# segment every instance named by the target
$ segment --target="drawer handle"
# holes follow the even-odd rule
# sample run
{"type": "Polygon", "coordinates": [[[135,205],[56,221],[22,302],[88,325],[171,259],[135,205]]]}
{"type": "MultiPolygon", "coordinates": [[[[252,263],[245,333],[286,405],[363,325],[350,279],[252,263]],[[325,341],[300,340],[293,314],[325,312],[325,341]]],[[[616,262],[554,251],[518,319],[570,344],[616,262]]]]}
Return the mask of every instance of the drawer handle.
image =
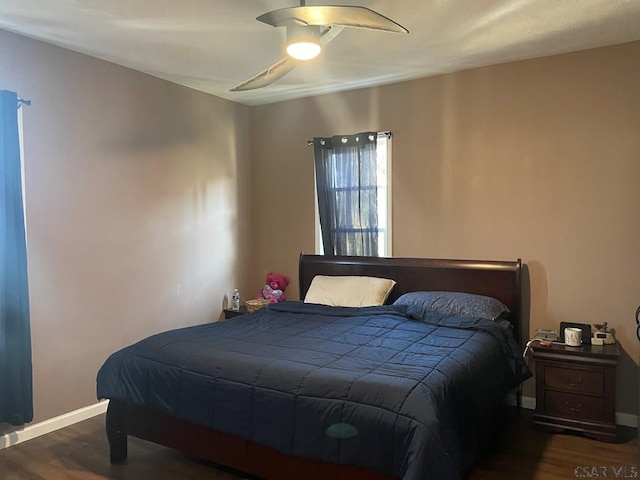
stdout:
{"type": "Polygon", "coordinates": [[[574,412],[579,412],[583,406],[583,404],[582,403],[578,403],[575,407],[572,407],[570,403],[567,401],[565,402],[564,402],[569,411],[574,412]]]}
{"type": "Polygon", "coordinates": [[[566,376],[565,379],[567,384],[574,387],[580,386],[583,382],[583,378],[582,377],[578,377],[578,379],[574,382],[571,380],[569,376],[566,376]]]}

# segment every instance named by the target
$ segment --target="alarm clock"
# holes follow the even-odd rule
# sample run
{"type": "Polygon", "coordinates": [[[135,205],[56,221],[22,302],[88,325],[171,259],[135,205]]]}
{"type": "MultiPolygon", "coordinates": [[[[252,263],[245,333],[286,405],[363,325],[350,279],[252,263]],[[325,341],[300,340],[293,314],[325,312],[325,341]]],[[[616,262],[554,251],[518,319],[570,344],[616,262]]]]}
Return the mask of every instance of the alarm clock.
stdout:
{"type": "Polygon", "coordinates": [[[604,332],[596,331],[593,335],[591,341],[592,345],[598,345],[615,344],[615,338],[611,332],[604,332]]]}
{"type": "Polygon", "coordinates": [[[593,334],[591,343],[594,345],[605,345],[612,344],[616,343],[615,338],[612,332],[608,330],[607,326],[607,322],[603,322],[603,324],[595,324],[596,330],[593,334]]]}

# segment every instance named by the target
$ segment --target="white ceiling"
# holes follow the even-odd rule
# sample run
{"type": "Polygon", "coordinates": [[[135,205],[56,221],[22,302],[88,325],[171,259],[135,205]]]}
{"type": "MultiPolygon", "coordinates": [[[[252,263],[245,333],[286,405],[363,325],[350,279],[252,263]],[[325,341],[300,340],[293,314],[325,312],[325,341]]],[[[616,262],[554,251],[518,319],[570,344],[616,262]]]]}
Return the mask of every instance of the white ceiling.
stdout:
{"type": "MultiPolygon", "coordinates": [[[[390,83],[474,67],[640,40],[640,0],[329,0],[331,4],[367,6],[409,28],[409,36],[358,29],[345,29],[316,60],[302,66],[269,87],[247,92],[228,92],[231,87],[261,71],[284,56],[284,31],[255,21],[256,16],[271,10],[296,5],[297,0],[0,0],[0,28],[25,35],[109,61],[247,105],[256,105],[316,94],[390,83]]],[[[308,0],[306,5],[320,5],[323,0],[308,0]]]]}

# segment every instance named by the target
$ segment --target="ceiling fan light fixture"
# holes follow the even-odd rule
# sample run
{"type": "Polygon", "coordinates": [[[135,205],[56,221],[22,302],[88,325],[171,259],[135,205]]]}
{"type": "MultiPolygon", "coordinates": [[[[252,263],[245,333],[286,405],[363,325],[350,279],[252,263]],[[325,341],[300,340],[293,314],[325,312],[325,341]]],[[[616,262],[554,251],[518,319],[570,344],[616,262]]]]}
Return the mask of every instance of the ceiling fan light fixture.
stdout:
{"type": "Polygon", "coordinates": [[[287,41],[286,46],[287,55],[258,74],[232,88],[231,91],[245,91],[265,87],[280,79],[302,63],[316,57],[326,45],[334,39],[345,27],[408,34],[408,30],[398,23],[371,9],[359,6],[322,5],[306,6],[305,0],[299,0],[300,5],[267,12],[257,17],[257,20],[267,25],[278,28],[286,28],[287,41]]]}
{"type": "Polygon", "coordinates": [[[310,25],[287,25],[287,46],[286,50],[288,55],[297,60],[310,60],[318,56],[321,51],[320,35],[320,26],[310,25]]]}

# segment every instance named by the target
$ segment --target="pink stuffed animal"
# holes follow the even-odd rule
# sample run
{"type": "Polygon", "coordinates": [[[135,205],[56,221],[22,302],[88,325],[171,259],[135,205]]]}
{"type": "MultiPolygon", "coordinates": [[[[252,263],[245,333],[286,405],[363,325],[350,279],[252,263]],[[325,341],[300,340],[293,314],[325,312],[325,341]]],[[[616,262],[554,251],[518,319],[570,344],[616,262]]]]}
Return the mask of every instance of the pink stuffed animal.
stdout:
{"type": "Polygon", "coordinates": [[[262,290],[262,298],[268,299],[272,303],[276,303],[287,300],[284,294],[285,290],[289,283],[289,277],[271,272],[266,275],[266,283],[262,290]]]}

